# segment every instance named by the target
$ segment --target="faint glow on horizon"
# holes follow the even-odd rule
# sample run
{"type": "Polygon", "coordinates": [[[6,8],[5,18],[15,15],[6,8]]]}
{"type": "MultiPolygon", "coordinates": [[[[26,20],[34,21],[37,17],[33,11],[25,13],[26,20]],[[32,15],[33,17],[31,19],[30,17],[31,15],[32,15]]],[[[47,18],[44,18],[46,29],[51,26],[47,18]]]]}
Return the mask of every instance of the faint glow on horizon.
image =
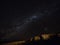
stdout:
{"type": "MultiPolygon", "coordinates": [[[[16,42],[7,43],[6,45],[18,45],[18,44],[23,44],[23,43],[26,43],[26,41],[24,40],[23,41],[16,41],[16,42]]],[[[42,38],[45,40],[50,38],[50,36],[56,35],[55,34],[42,34],[41,36],[42,36],[42,38]]],[[[38,41],[39,40],[42,39],[39,37],[39,35],[36,36],[34,38],[33,37],[29,40],[32,41],[34,39],[35,41],[38,41]]],[[[58,36],[60,36],[60,34],[57,34],[58,36]]],[[[5,44],[4,44],[5,45],[5,44]]]]}
{"type": "Polygon", "coordinates": [[[39,36],[35,36],[34,39],[35,41],[40,40],[40,37],[39,36]]]}
{"type": "Polygon", "coordinates": [[[50,35],[48,34],[44,34],[42,35],[41,35],[44,40],[51,38],[50,37],[50,35]]]}

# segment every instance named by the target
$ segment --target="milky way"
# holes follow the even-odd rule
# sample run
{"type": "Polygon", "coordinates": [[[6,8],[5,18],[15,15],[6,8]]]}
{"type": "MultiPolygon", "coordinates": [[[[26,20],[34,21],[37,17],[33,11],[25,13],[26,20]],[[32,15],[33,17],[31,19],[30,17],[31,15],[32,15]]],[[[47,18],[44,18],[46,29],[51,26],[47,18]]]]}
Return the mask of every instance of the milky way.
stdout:
{"type": "Polygon", "coordinates": [[[22,20],[23,24],[19,25],[16,26],[16,31],[20,32],[21,31],[22,31],[26,28],[28,28],[30,23],[31,23],[32,26],[32,22],[37,22],[37,20],[41,20],[43,18],[44,14],[38,13],[34,13],[33,15],[31,14],[32,15],[25,18],[22,20]]]}
{"type": "Polygon", "coordinates": [[[51,1],[47,2],[49,1],[42,1],[38,3],[39,2],[33,1],[34,2],[30,1],[32,2],[28,1],[30,2],[25,1],[25,3],[22,2],[22,4],[20,3],[14,2],[16,3],[11,2],[7,2],[7,4],[5,1],[4,5],[2,2],[3,8],[2,9],[0,8],[2,13],[1,16],[0,20],[1,20],[0,25],[1,29],[0,27],[1,32],[0,30],[1,33],[0,38],[2,41],[7,41],[5,40],[9,41],[7,40],[11,41],[9,40],[13,41],[11,40],[18,40],[16,39],[20,40],[24,40],[25,38],[25,41],[28,37],[28,39],[33,36],[36,35],[40,34],[41,32],[44,33],[56,33],[60,32],[60,21],[59,23],[60,19],[60,9],[59,5],[60,7],[60,2],[56,2],[55,0],[53,1],[49,2],[51,1]],[[8,3],[13,3],[11,5],[8,3]]]}

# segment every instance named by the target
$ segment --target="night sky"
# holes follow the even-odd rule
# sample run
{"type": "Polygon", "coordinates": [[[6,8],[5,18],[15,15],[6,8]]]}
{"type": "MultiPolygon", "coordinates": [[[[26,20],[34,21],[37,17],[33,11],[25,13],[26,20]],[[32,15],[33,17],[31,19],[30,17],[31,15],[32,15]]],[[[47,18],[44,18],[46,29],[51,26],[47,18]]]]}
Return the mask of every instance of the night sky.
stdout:
{"type": "Polygon", "coordinates": [[[9,1],[3,1],[1,2],[0,11],[1,11],[0,16],[0,28],[1,26],[0,31],[1,34],[0,35],[1,40],[5,41],[3,40],[7,41],[6,40],[8,41],[9,39],[10,41],[13,40],[22,40],[27,38],[28,39],[32,36],[39,35],[37,34],[44,33],[59,33],[60,31],[60,21],[59,23],[60,17],[60,2],[59,1],[55,1],[55,0],[53,1],[49,0],[51,1],[47,1],[41,0],[43,1],[11,1],[13,2],[9,1]]]}

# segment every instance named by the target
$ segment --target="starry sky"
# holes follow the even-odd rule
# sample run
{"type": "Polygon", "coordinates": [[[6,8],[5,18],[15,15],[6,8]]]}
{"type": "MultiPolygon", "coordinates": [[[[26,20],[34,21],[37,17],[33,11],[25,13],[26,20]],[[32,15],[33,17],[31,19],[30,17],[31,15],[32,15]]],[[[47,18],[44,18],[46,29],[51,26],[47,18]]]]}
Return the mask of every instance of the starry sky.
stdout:
{"type": "Polygon", "coordinates": [[[11,36],[11,39],[15,37],[17,37],[15,39],[19,38],[18,39],[20,38],[21,39],[26,39],[27,37],[30,38],[32,36],[36,35],[40,33],[59,33],[60,32],[59,28],[60,30],[60,25],[59,27],[60,23],[59,20],[60,20],[59,16],[60,18],[60,9],[59,5],[60,5],[59,1],[54,1],[56,0],[53,1],[49,0],[51,1],[47,1],[41,0],[43,1],[11,1],[13,2],[9,1],[2,1],[1,3],[0,12],[1,10],[0,19],[0,25],[1,29],[0,27],[1,32],[0,30],[1,34],[0,36],[4,38],[1,38],[2,40],[7,39],[7,40],[10,39],[11,36]],[[23,36],[18,36],[21,35],[23,36]]]}

